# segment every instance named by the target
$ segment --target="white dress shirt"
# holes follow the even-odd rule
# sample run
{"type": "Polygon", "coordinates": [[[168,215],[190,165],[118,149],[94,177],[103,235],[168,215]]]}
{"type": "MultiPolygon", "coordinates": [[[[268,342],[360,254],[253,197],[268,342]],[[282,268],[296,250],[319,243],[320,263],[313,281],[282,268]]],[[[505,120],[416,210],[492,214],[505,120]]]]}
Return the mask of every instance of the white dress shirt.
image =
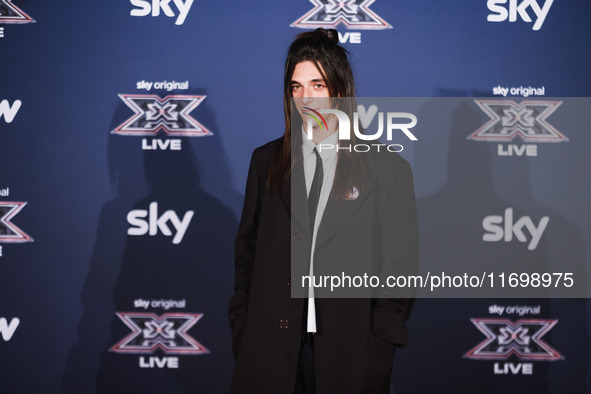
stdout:
{"type": "MultiPolygon", "coordinates": [[[[333,149],[318,149],[318,146],[312,140],[308,140],[306,133],[302,129],[302,143],[303,162],[307,195],[309,195],[315,172],[317,157],[313,150],[317,148],[319,154],[322,160],[323,170],[323,182],[320,193],[312,237],[309,275],[313,278],[313,270],[314,254],[317,235],[334,181],[336,166],[338,157],[336,147],[338,144],[338,133],[336,132],[327,137],[322,143],[332,145],[333,149]]],[[[314,289],[312,286],[309,290],[307,325],[307,332],[313,333],[317,332],[314,296],[314,289]]]]}

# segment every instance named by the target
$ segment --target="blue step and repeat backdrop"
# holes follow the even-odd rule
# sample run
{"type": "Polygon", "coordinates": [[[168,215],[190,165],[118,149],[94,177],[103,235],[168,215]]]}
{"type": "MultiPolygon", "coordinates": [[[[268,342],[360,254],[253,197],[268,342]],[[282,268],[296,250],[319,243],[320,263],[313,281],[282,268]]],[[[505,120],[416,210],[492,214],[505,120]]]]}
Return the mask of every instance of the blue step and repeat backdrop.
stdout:
{"type": "MultiPolygon", "coordinates": [[[[340,41],[350,51],[360,97],[426,97],[418,118],[417,141],[405,140],[402,154],[413,166],[419,215],[421,263],[461,261],[476,267],[483,263],[559,269],[578,272],[577,283],[588,281],[591,246],[590,132],[585,108],[580,119],[568,121],[568,98],[591,95],[591,3],[587,0],[480,0],[465,1],[323,0],[261,1],[163,0],[73,1],[0,0],[0,393],[228,393],[233,365],[226,309],[233,285],[233,241],[240,213],[251,150],[282,135],[284,126],[282,100],[283,64],[288,45],[297,33],[318,27],[337,28],[340,41]],[[429,110],[438,97],[467,98],[447,113],[429,110]]],[[[409,324],[409,346],[397,352],[391,390],[396,393],[591,393],[591,304],[587,298],[472,298],[418,299],[409,324]]]]}

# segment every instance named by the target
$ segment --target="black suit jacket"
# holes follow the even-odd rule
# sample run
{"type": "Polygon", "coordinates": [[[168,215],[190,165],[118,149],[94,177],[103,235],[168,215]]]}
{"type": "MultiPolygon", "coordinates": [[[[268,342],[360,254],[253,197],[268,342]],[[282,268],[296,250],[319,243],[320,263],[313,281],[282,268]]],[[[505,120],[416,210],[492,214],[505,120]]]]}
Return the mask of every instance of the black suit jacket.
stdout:
{"type": "MultiPolygon", "coordinates": [[[[235,246],[235,292],[230,301],[229,313],[236,364],[232,386],[232,393],[274,394],[293,393],[295,382],[302,327],[305,322],[303,298],[292,298],[292,289],[300,289],[307,264],[289,264],[309,260],[311,243],[302,167],[294,166],[291,184],[285,186],[281,195],[276,195],[266,187],[266,180],[273,157],[283,142],[279,139],[254,150],[250,166],[243,211],[235,246]]],[[[314,269],[317,274],[340,274],[343,270],[353,275],[370,272],[384,274],[414,273],[417,263],[417,224],[413,182],[409,164],[394,152],[368,153],[368,168],[366,181],[357,198],[338,202],[329,200],[317,234],[314,269]]],[[[318,394],[389,393],[389,380],[395,348],[407,344],[406,323],[414,300],[410,298],[368,298],[367,289],[362,289],[361,298],[321,298],[329,294],[316,291],[316,311],[318,332],[315,338],[315,362],[318,394]]]]}

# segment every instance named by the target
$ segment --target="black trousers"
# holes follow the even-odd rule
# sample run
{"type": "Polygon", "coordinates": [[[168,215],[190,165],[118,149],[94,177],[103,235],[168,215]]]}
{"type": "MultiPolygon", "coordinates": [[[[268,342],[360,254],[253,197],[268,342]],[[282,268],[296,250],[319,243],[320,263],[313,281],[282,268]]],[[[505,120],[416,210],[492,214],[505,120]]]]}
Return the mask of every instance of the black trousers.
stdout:
{"type": "Polygon", "coordinates": [[[302,337],[298,362],[298,367],[295,386],[294,390],[294,394],[316,394],[316,388],[315,369],[314,360],[314,335],[310,333],[302,333],[302,337]]]}

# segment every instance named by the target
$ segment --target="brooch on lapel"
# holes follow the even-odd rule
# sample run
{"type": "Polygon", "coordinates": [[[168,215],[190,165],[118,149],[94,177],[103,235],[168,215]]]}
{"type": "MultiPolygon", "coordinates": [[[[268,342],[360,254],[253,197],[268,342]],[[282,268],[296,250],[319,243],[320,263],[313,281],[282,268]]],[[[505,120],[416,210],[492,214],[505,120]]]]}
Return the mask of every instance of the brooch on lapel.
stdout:
{"type": "Polygon", "coordinates": [[[357,188],[355,187],[353,187],[352,191],[348,193],[345,197],[346,200],[354,200],[358,198],[359,196],[359,192],[357,188]]]}

